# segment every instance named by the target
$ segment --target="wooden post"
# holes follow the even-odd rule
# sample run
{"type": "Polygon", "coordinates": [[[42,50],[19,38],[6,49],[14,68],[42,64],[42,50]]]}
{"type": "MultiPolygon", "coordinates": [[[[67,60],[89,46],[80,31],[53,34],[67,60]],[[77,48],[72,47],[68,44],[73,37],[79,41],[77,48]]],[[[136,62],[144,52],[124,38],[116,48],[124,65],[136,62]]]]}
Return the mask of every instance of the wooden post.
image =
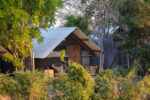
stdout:
{"type": "Polygon", "coordinates": [[[32,60],[33,60],[32,64],[33,66],[33,70],[35,70],[35,64],[34,57],[34,53],[32,51],[32,58],[33,56],[32,60]]]}

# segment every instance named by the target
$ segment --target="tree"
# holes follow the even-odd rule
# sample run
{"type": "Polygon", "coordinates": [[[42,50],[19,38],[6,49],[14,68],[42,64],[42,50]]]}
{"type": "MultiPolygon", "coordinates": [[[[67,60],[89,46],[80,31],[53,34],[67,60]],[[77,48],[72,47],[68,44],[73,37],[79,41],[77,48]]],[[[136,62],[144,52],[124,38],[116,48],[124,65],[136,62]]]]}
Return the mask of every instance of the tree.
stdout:
{"type": "Polygon", "coordinates": [[[150,67],[150,60],[149,62],[150,56],[150,43],[149,39],[150,35],[150,1],[148,0],[125,0],[127,1],[121,0],[120,4],[118,7],[118,8],[120,15],[119,20],[119,24],[118,24],[120,29],[122,30],[117,33],[122,37],[122,43],[121,41],[122,48],[126,51],[132,56],[133,56],[138,59],[141,59],[139,60],[143,67],[143,69],[142,69],[144,73],[143,74],[147,72],[150,67]]]}
{"type": "Polygon", "coordinates": [[[17,0],[0,0],[0,44],[6,48],[10,52],[3,55],[6,61],[11,61],[16,68],[16,69],[20,68],[24,68],[25,66],[24,62],[25,58],[29,56],[29,53],[33,47],[32,43],[32,39],[37,39],[39,43],[41,40],[42,42],[42,38],[40,34],[40,28],[45,29],[49,27],[54,24],[55,20],[55,12],[57,12],[57,7],[61,7],[63,5],[62,4],[61,0],[17,0]]]}
{"type": "Polygon", "coordinates": [[[66,24],[65,20],[65,16],[69,14],[70,15],[75,15],[73,14],[79,15],[83,15],[84,13],[85,6],[82,5],[80,0],[63,0],[63,5],[64,5],[62,9],[59,9],[57,14],[56,15],[57,21],[62,23],[57,24],[59,25],[57,26],[64,26],[65,22],[66,24]]]}
{"type": "Polygon", "coordinates": [[[119,15],[115,5],[116,5],[119,3],[115,0],[82,0],[82,3],[86,4],[87,6],[85,10],[85,17],[89,18],[91,24],[90,25],[94,27],[92,28],[96,31],[93,32],[96,37],[97,37],[99,41],[99,45],[101,49],[100,58],[100,64],[99,73],[100,71],[103,67],[104,61],[104,51],[103,42],[103,38],[106,37],[110,36],[111,33],[112,35],[113,29],[114,31],[117,27],[116,23],[119,15]]]}
{"type": "Polygon", "coordinates": [[[64,4],[63,9],[58,10],[60,11],[59,14],[60,16],[60,14],[65,16],[65,14],[74,14],[74,13],[78,14],[82,14],[84,10],[85,6],[82,5],[80,0],[63,0],[63,6],[64,4]]]}
{"type": "Polygon", "coordinates": [[[70,27],[74,27],[75,26],[79,28],[87,35],[89,35],[91,33],[89,29],[89,24],[88,26],[89,22],[88,24],[88,19],[85,18],[81,16],[70,15],[66,15],[68,16],[65,16],[66,21],[67,21],[65,25],[65,26],[70,27]]]}

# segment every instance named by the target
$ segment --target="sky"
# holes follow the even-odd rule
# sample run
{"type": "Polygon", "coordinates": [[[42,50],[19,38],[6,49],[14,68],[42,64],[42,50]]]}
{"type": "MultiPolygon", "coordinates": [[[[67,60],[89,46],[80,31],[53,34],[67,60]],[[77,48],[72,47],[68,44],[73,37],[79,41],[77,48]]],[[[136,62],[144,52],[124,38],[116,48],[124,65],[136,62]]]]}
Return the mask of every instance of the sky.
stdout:
{"type": "Polygon", "coordinates": [[[80,0],[65,0],[63,6],[63,8],[58,9],[58,12],[56,14],[56,24],[52,27],[62,27],[66,21],[64,20],[64,16],[70,14],[79,15],[83,15],[83,8],[80,7],[82,7],[80,3],[80,0]]]}

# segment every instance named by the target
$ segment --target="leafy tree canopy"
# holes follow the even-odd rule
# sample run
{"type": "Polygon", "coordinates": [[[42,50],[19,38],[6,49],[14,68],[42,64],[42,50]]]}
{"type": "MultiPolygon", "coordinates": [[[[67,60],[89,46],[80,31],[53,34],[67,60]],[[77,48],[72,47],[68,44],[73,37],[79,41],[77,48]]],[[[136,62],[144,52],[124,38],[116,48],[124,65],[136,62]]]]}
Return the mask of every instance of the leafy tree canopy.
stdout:
{"type": "Polygon", "coordinates": [[[120,4],[118,9],[119,9],[120,16],[119,19],[119,24],[118,24],[120,29],[122,30],[118,31],[118,34],[121,34],[122,40],[123,40],[121,44],[124,50],[126,51],[133,56],[140,59],[141,64],[144,66],[143,69],[145,73],[148,69],[148,65],[150,68],[150,60],[149,62],[150,56],[150,50],[149,52],[150,47],[149,43],[150,31],[150,1],[148,0],[121,0],[120,4]]]}
{"type": "Polygon", "coordinates": [[[24,60],[28,55],[28,54],[32,47],[32,39],[36,39],[40,42],[42,39],[42,37],[40,35],[40,28],[47,29],[45,28],[49,27],[55,23],[55,12],[57,11],[57,7],[61,7],[62,5],[62,1],[60,0],[0,0],[0,44],[4,46],[9,52],[4,55],[4,57],[6,61],[10,61],[18,68],[23,68],[24,66],[24,60]]]}
{"type": "Polygon", "coordinates": [[[70,27],[74,27],[75,26],[79,28],[87,35],[89,35],[91,33],[89,29],[89,24],[88,19],[84,18],[86,17],[72,15],[66,15],[65,18],[67,21],[65,25],[65,26],[70,27]]]}

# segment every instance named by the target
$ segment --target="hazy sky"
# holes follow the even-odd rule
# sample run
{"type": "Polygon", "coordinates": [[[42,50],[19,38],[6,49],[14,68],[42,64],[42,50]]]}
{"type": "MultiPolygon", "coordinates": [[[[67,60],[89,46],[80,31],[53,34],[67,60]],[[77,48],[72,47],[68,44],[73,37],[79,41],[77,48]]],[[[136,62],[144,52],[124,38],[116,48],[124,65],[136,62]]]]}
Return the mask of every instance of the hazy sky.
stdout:
{"type": "Polygon", "coordinates": [[[82,15],[83,13],[83,9],[85,9],[81,6],[80,1],[81,0],[65,0],[63,6],[64,7],[59,9],[57,14],[56,15],[56,23],[54,27],[58,27],[61,26],[59,27],[63,26],[64,22],[65,24],[64,16],[70,14],[78,15],[82,15]]]}

